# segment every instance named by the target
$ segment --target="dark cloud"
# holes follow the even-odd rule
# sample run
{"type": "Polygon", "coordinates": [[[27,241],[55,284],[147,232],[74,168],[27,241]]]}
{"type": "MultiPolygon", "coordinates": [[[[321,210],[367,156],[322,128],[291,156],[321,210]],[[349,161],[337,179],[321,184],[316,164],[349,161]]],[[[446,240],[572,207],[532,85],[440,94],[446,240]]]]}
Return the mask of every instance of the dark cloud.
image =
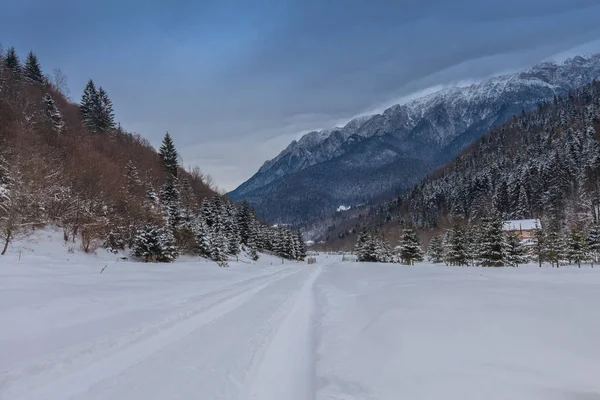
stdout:
{"type": "Polygon", "coordinates": [[[600,25],[597,21],[600,5],[597,0],[505,0],[501,1],[443,0],[366,1],[362,0],[224,0],[149,2],[144,0],[91,2],[75,0],[9,1],[3,8],[0,36],[3,46],[15,45],[22,54],[31,49],[37,52],[47,70],[60,66],[68,75],[75,99],[90,76],[107,89],[116,106],[117,117],[127,129],[139,131],[157,144],[166,129],[172,132],[187,164],[196,163],[228,190],[253,174],[265,159],[273,157],[299,133],[340,123],[367,110],[375,110],[426,88],[522,68],[586,43],[593,43],[581,50],[600,51],[600,25]]]}

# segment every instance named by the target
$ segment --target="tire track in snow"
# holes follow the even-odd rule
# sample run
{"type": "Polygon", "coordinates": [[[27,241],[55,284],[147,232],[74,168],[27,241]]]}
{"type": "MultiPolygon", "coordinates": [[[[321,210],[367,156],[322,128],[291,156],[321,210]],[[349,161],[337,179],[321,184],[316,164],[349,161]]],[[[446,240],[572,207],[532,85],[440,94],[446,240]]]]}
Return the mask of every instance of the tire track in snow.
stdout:
{"type": "Polygon", "coordinates": [[[249,394],[247,398],[253,400],[302,400],[315,399],[316,395],[315,389],[316,367],[315,352],[316,348],[315,337],[315,299],[313,291],[315,281],[323,270],[320,265],[307,279],[295,297],[295,301],[288,314],[282,322],[271,339],[254,376],[251,380],[249,394]]]}
{"type": "MultiPolygon", "coordinates": [[[[201,311],[185,316],[184,319],[159,331],[152,335],[123,348],[119,351],[72,372],[56,377],[36,387],[32,387],[31,381],[26,387],[5,388],[9,390],[0,392],[0,399],[5,395],[12,400],[45,400],[55,398],[60,392],[60,398],[67,399],[79,394],[84,393],[93,385],[103,380],[119,374],[130,367],[139,363],[156,353],[184,339],[195,331],[233,311],[246,303],[268,287],[292,275],[299,273],[302,270],[297,270],[284,274],[274,273],[275,277],[255,287],[249,288],[210,303],[210,305],[202,307],[201,311]]],[[[256,279],[252,278],[246,281],[240,282],[229,287],[214,291],[218,293],[256,279]]]]}
{"type": "MultiPolygon", "coordinates": [[[[20,365],[0,371],[0,399],[4,398],[1,394],[13,386],[19,386],[21,377],[27,377],[35,386],[37,381],[51,381],[67,374],[72,370],[85,367],[96,361],[97,353],[107,357],[136,342],[146,340],[161,331],[205,311],[223,301],[237,294],[250,285],[273,282],[294,274],[287,269],[235,281],[218,288],[182,297],[181,295],[141,305],[136,308],[140,312],[151,309],[163,308],[164,317],[156,322],[117,332],[103,337],[99,341],[97,338],[49,353],[20,365]]],[[[117,309],[115,315],[131,311],[127,309],[117,309]]]]}

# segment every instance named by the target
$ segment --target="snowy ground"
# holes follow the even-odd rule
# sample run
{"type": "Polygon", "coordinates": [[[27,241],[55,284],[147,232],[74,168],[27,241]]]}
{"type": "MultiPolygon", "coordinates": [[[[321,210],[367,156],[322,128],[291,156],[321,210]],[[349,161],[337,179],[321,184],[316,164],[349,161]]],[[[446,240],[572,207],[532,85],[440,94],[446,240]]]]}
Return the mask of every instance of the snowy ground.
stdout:
{"type": "Polygon", "coordinates": [[[46,246],[41,243],[13,247],[7,256],[0,258],[0,399],[20,400],[41,399],[258,399],[262,400],[349,399],[563,399],[600,400],[600,268],[461,268],[424,265],[411,266],[341,263],[341,256],[320,256],[316,265],[285,263],[266,256],[256,264],[232,263],[230,269],[190,258],[173,264],[145,264],[117,261],[117,257],[103,253],[96,257],[46,246]]]}

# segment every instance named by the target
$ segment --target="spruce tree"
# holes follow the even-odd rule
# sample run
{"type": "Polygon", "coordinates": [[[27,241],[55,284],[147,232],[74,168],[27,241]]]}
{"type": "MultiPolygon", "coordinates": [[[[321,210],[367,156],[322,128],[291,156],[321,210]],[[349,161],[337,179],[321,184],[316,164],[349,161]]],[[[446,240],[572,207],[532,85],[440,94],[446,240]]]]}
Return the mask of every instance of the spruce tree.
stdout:
{"type": "Polygon", "coordinates": [[[64,128],[65,125],[60,112],[54,101],[50,95],[51,94],[46,94],[43,100],[46,105],[46,115],[52,123],[53,128],[57,134],[60,134],[64,128]]]}
{"type": "Polygon", "coordinates": [[[209,258],[213,255],[211,253],[212,249],[212,238],[210,230],[208,226],[202,217],[197,217],[194,223],[194,231],[196,239],[197,252],[201,256],[209,258]]]}
{"type": "Polygon", "coordinates": [[[227,266],[226,262],[228,261],[229,243],[222,230],[216,230],[212,232],[212,239],[211,248],[210,252],[212,260],[217,262],[222,266],[227,266]]]}
{"type": "Polygon", "coordinates": [[[174,177],[178,177],[179,161],[178,162],[179,156],[172,139],[169,133],[167,132],[164,137],[161,145],[159,149],[159,155],[164,169],[166,173],[174,177]]]}
{"type": "Polygon", "coordinates": [[[226,223],[224,232],[227,238],[228,242],[228,253],[232,255],[238,255],[240,252],[240,239],[237,227],[235,223],[232,219],[228,219],[226,223]]]}
{"type": "Polygon", "coordinates": [[[174,237],[169,230],[151,223],[147,223],[136,231],[133,242],[132,250],[133,256],[142,258],[147,262],[171,262],[175,260],[178,255],[174,237]]]}
{"type": "Polygon", "coordinates": [[[296,244],[297,250],[297,257],[296,257],[299,261],[303,261],[306,257],[307,255],[307,251],[306,244],[304,240],[304,238],[300,230],[296,230],[295,235],[296,244]]]}
{"type": "Polygon", "coordinates": [[[483,230],[481,224],[472,223],[467,227],[465,231],[467,247],[468,261],[468,265],[476,265],[476,260],[480,259],[482,252],[482,242],[483,244],[482,235],[483,230]]]}
{"type": "Polygon", "coordinates": [[[24,77],[29,81],[33,83],[40,84],[44,84],[44,77],[42,73],[41,67],[38,60],[36,55],[30,51],[25,62],[24,69],[24,77]]]}
{"type": "Polygon", "coordinates": [[[532,248],[533,255],[535,256],[541,269],[542,264],[545,259],[545,245],[546,233],[544,229],[536,223],[535,230],[534,228],[533,234],[534,244],[532,248]]]}
{"type": "Polygon", "coordinates": [[[468,252],[468,247],[466,235],[464,228],[459,225],[455,225],[447,232],[445,245],[446,249],[445,261],[450,265],[455,266],[463,266],[468,265],[468,261],[471,257],[468,252]]]}
{"type": "Polygon", "coordinates": [[[482,266],[503,266],[505,261],[505,254],[503,228],[503,221],[497,216],[484,218],[482,221],[482,227],[479,259],[482,266]]]}
{"type": "Polygon", "coordinates": [[[114,130],[116,126],[114,118],[114,114],[112,102],[105,91],[101,86],[98,90],[97,95],[96,109],[94,113],[94,123],[96,127],[97,131],[104,132],[110,132],[114,130]]]}
{"type": "Polygon", "coordinates": [[[505,254],[506,252],[506,263],[511,266],[516,267],[523,263],[527,262],[526,252],[524,246],[523,246],[519,237],[515,232],[508,232],[506,235],[505,254]]]}
{"type": "Polygon", "coordinates": [[[585,235],[580,230],[574,229],[570,232],[567,242],[567,246],[566,255],[571,263],[576,263],[580,269],[581,267],[581,262],[589,259],[588,247],[585,235]]]}
{"type": "Polygon", "coordinates": [[[439,263],[443,262],[444,256],[444,247],[442,238],[438,234],[430,239],[429,245],[427,251],[427,257],[429,261],[435,263],[439,263]]]}
{"type": "Polygon", "coordinates": [[[594,263],[594,262],[598,263],[598,257],[600,253],[600,224],[595,223],[590,226],[588,233],[587,244],[590,254],[590,258],[592,262],[592,268],[594,263]]]}
{"type": "Polygon", "coordinates": [[[400,243],[400,255],[402,262],[408,265],[413,265],[415,261],[423,261],[423,252],[420,245],[417,235],[414,229],[408,228],[403,229],[402,237],[400,243]]]}
{"type": "Polygon", "coordinates": [[[182,220],[182,215],[179,190],[178,189],[178,183],[176,178],[168,176],[162,188],[160,198],[164,215],[167,221],[167,225],[174,231],[179,227],[182,220]]]}
{"type": "Polygon", "coordinates": [[[355,253],[357,257],[357,261],[361,262],[368,261],[368,257],[367,253],[370,240],[370,232],[365,228],[358,234],[357,241],[355,248],[355,253]]]}
{"type": "Polygon", "coordinates": [[[552,266],[556,265],[557,269],[560,265],[560,264],[566,257],[567,248],[565,240],[559,228],[556,224],[552,224],[549,228],[545,237],[544,246],[544,252],[546,259],[550,262],[552,266]]]}
{"type": "Polygon", "coordinates": [[[10,47],[7,51],[4,57],[4,66],[12,71],[15,78],[20,78],[22,74],[22,69],[19,58],[16,52],[14,47],[10,47]]]}
{"type": "Polygon", "coordinates": [[[97,132],[99,128],[97,125],[97,117],[100,106],[100,101],[98,92],[92,79],[90,79],[86,85],[80,103],[80,111],[82,119],[89,132],[97,132]]]}

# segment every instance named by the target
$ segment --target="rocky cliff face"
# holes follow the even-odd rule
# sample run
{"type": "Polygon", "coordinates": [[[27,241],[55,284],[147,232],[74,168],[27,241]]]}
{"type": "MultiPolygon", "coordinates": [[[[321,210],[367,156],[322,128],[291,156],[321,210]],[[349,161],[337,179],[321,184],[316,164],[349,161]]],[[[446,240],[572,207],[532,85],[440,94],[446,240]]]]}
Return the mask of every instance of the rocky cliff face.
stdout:
{"type": "Polygon", "coordinates": [[[520,112],[534,107],[600,77],[600,54],[589,57],[576,57],[562,64],[542,63],[525,72],[496,77],[474,85],[443,90],[405,104],[392,106],[381,114],[354,119],[345,126],[306,134],[299,140],[293,142],[275,158],[265,163],[256,174],[228,195],[235,201],[246,199],[254,206],[260,216],[270,221],[293,223],[303,222],[333,212],[341,205],[351,205],[384,199],[410,187],[435,168],[455,156],[460,150],[485,133],[493,126],[504,122],[520,112]]]}

